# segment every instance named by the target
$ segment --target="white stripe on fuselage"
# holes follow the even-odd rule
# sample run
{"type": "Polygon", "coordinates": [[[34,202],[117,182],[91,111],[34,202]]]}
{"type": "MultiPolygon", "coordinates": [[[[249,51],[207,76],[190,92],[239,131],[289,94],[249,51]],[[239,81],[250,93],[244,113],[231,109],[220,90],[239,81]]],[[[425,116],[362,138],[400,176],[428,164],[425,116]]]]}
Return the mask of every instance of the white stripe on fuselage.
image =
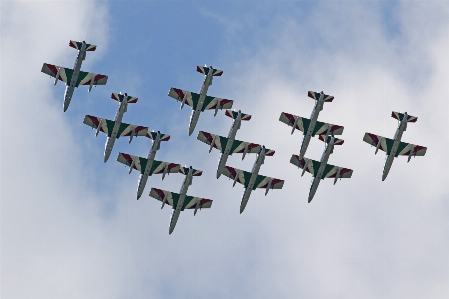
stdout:
{"type": "Polygon", "coordinates": [[[82,62],[85,58],[86,54],[86,44],[84,43],[83,42],[81,50],[79,50],[78,55],[76,59],[74,64],[72,77],[70,82],[71,83],[67,84],[65,93],[64,98],[64,102],[63,107],[65,112],[67,110],[70,103],[79,74],[81,68],[82,62]]]}
{"type": "Polygon", "coordinates": [[[310,203],[314,196],[321,180],[329,158],[331,153],[334,146],[335,139],[332,137],[330,142],[326,147],[322,155],[320,162],[321,163],[316,176],[313,179],[309,194],[308,201],[310,203]]]}
{"type": "Polygon", "coordinates": [[[160,132],[158,132],[156,138],[153,142],[149,152],[147,156],[147,163],[143,173],[140,174],[139,178],[137,194],[137,198],[138,200],[141,196],[144,190],[147,181],[150,174],[157,150],[160,143],[160,132]]]}
{"type": "Polygon", "coordinates": [[[397,152],[399,144],[400,144],[402,136],[406,126],[408,117],[407,113],[404,113],[404,117],[396,131],[392,148],[389,155],[388,155],[384,166],[384,170],[382,176],[382,180],[383,182],[386,178],[390,170],[397,152]]]}
{"type": "Polygon", "coordinates": [[[322,105],[324,105],[324,94],[320,94],[320,98],[318,99],[316,104],[311,114],[310,119],[310,123],[307,132],[305,132],[303,140],[301,145],[299,157],[300,159],[304,157],[305,154],[311,139],[318,117],[321,110],[322,105]]]}
{"type": "Polygon", "coordinates": [[[195,128],[201,112],[208,89],[211,84],[211,79],[213,75],[213,70],[214,69],[210,68],[208,74],[207,74],[200,91],[200,95],[197,106],[195,110],[192,110],[192,112],[189,125],[189,134],[190,136],[193,132],[195,128]]]}
{"type": "Polygon", "coordinates": [[[192,182],[192,177],[193,169],[189,167],[189,172],[186,176],[181,187],[179,200],[177,206],[172,208],[173,209],[170,222],[169,233],[170,234],[172,233],[175,227],[185,199],[189,186],[192,182]]]}
{"type": "Polygon", "coordinates": [[[261,166],[264,162],[265,154],[265,149],[266,148],[262,147],[253,166],[251,173],[252,174],[248,184],[247,188],[245,188],[242,198],[240,209],[241,214],[244,210],[246,206],[252,191],[261,166]]]}
{"type": "Polygon", "coordinates": [[[239,124],[241,123],[241,113],[239,110],[239,113],[236,119],[234,120],[230,130],[228,134],[228,140],[225,148],[223,152],[220,156],[219,162],[217,170],[217,179],[220,177],[221,173],[221,168],[222,170],[225,166],[230,153],[230,151],[235,140],[235,137],[237,132],[239,128],[239,124]]]}
{"type": "Polygon", "coordinates": [[[115,116],[113,130],[112,128],[111,136],[108,136],[106,141],[104,157],[104,161],[105,163],[108,159],[111,153],[122,121],[123,115],[125,112],[126,107],[127,103],[127,98],[125,95],[124,98],[122,102],[120,102],[119,107],[115,116]]]}

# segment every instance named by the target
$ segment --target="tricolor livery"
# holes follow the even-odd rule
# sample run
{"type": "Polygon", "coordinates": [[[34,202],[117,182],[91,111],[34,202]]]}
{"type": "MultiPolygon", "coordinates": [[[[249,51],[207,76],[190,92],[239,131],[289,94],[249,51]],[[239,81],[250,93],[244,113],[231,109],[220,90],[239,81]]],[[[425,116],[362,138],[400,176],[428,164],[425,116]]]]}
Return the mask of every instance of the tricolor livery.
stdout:
{"type": "Polygon", "coordinates": [[[194,209],[194,215],[196,215],[198,209],[206,208],[210,208],[212,204],[212,200],[203,198],[195,197],[190,196],[186,195],[189,187],[192,183],[193,176],[201,176],[203,171],[195,170],[190,166],[189,168],[185,167],[180,168],[179,172],[186,175],[181,187],[180,194],[155,188],[152,188],[149,195],[154,198],[162,202],[161,210],[166,203],[173,207],[171,218],[170,220],[169,233],[170,235],[172,233],[175,227],[181,211],[183,211],[186,209],[194,209]]]}
{"type": "Polygon", "coordinates": [[[252,191],[258,188],[262,188],[266,189],[265,196],[270,189],[282,189],[284,182],[284,180],[263,176],[258,174],[261,166],[264,162],[265,157],[267,152],[271,152],[273,156],[274,152],[275,151],[271,151],[262,146],[259,151],[257,158],[254,164],[251,172],[247,172],[239,169],[228,166],[225,166],[223,170],[222,169],[222,174],[234,180],[233,187],[235,186],[236,182],[238,182],[244,185],[245,190],[244,190],[241,202],[240,209],[240,214],[244,211],[252,191]]]}
{"type": "Polygon", "coordinates": [[[88,44],[84,41],[80,42],[72,41],[68,45],[78,50],[78,55],[75,61],[73,69],[58,66],[50,64],[44,63],[41,72],[49,75],[55,78],[54,84],[56,85],[59,79],[60,80],[66,83],[66,88],[64,96],[64,101],[63,108],[64,112],[68,109],[75,87],[82,85],[89,85],[88,91],[90,92],[93,85],[106,85],[108,77],[104,75],[92,73],[84,72],[79,69],[81,69],[82,61],[85,60],[87,51],[95,51],[97,46],[88,44]]]}
{"type": "Polygon", "coordinates": [[[370,133],[365,133],[363,140],[371,145],[376,147],[375,153],[376,155],[379,149],[386,152],[387,157],[385,163],[382,178],[382,182],[386,179],[395,157],[397,157],[400,155],[404,156],[408,156],[408,162],[410,161],[411,157],[424,156],[426,152],[427,148],[422,146],[401,142],[402,135],[404,131],[406,131],[408,122],[416,122],[418,117],[411,116],[407,114],[407,111],[403,114],[398,112],[392,112],[391,117],[397,119],[399,123],[393,140],[391,139],[370,133]]]}
{"type": "Polygon", "coordinates": [[[148,177],[154,174],[162,174],[162,180],[164,179],[166,174],[174,173],[178,173],[180,169],[181,165],[179,164],[155,160],[156,151],[160,149],[160,141],[168,141],[171,137],[168,135],[162,134],[158,131],[159,132],[149,132],[147,136],[152,139],[152,145],[148,154],[147,158],[139,157],[124,153],[118,153],[117,161],[126,165],[130,167],[129,173],[131,173],[132,169],[136,169],[140,174],[138,182],[137,195],[137,199],[140,198],[144,190],[148,177]]]}
{"type": "MultiPolygon", "coordinates": [[[[243,153],[242,160],[244,159],[247,153],[260,153],[261,145],[253,143],[235,140],[235,136],[238,130],[241,126],[241,121],[248,121],[251,119],[251,115],[245,114],[240,111],[236,112],[237,111],[226,110],[225,115],[233,119],[233,123],[227,137],[228,138],[202,131],[199,132],[197,139],[209,145],[210,145],[209,152],[214,148],[218,149],[221,153],[219,160],[217,171],[217,178],[219,178],[226,164],[228,157],[234,153],[243,153]]],[[[274,155],[274,150],[266,150],[265,156],[270,156],[274,155]]]]}
{"type": "Polygon", "coordinates": [[[197,66],[197,71],[204,74],[205,78],[199,94],[193,92],[187,91],[172,87],[167,95],[181,102],[181,110],[185,104],[191,106],[192,110],[189,127],[189,135],[192,134],[199,118],[200,113],[206,110],[215,110],[214,116],[216,115],[219,109],[228,109],[232,108],[233,102],[232,100],[224,99],[215,97],[207,96],[207,92],[210,85],[212,85],[212,80],[214,76],[222,76],[223,71],[211,68],[213,67],[203,67],[197,66]]]}
{"type": "Polygon", "coordinates": [[[148,135],[148,127],[141,126],[123,123],[122,121],[123,115],[127,110],[127,105],[130,103],[136,103],[139,98],[128,96],[126,92],[124,95],[120,93],[112,93],[111,98],[119,102],[119,107],[115,117],[114,121],[97,117],[96,116],[86,115],[84,119],[83,123],[95,129],[96,129],[96,137],[100,131],[105,133],[107,136],[104,155],[104,162],[106,162],[110,155],[116,139],[123,136],[130,136],[129,142],[130,144],[134,136],[146,136],[150,138],[148,135]]]}
{"type": "Polygon", "coordinates": [[[304,135],[300,150],[299,157],[302,158],[305,154],[308,146],[310,142],[311,138],[317,135],[325,135],[326,137],[332,135],[342,135],[344,127],[342,126],[325,123],[317,121],[320,111],[323,110],[323,106],[325,102],[332,102],[335,97],[327,95],[322,92],[320,93],[309,91],[308,94],[309,97],[315,100],[315,106],[309,119],[293,115],[285,112],[281,113],[279,120],[285,123],[293,128],[291,134],[293,134],[296,129],[302,131],[304,135]]]}
{"type": "Polygon", "coordinates": [[[311,159],[306,158],[302,158],[297,155],[292,155],[290,162],[295,165],[299,168],[303,169],[301,177],[306,171],[312,174],[313,178],[309,193],[308,202],[310,203],[314,196],[321,180],[325,178],[334,178],[334,185],[339,178],[349,178],[352,176],[353,170],[346,168],[331,165],[327,163],[330,155],[333,151],[334,145],[341,145],[344,141],[333,136],[326,136],[320,135],[319,139],[325,142],[326,146],[320,161],[316,161],[311,159]]]}

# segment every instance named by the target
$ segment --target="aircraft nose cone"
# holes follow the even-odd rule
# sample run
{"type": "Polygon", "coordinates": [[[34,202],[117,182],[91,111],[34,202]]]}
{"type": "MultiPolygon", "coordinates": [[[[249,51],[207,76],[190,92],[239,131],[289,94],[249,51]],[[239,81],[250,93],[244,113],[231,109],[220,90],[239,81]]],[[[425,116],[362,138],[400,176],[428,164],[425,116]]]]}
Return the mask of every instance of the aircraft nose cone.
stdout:
{"type": "Polygon", "coordinates": [[[194,129],[190,128],[189,129],[189,136],[192,134],[194,129]]]}

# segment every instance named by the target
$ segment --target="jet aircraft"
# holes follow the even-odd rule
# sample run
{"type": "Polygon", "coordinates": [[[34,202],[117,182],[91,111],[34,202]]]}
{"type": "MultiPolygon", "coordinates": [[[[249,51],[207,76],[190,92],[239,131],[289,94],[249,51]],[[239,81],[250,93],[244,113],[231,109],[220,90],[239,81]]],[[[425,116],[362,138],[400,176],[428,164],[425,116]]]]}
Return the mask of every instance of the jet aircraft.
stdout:
{"type": "Polygon", "coordinates": [[[223,170],[222,169],[222,174],[234,180],[233,188],[237,182],[241,183],[245,189],[243,193],[240,208],[240,214],[244,211],[252,191],[258,188],[266,188],[265,194],[266,196],[270,189],[282,189],[284,182],[284,180],[263,176],[258,174],[261,166],[264,162],[266,153],[271,152],[273,156],[274,152],[264,147],[266,146],[262,146],[259,151],[251,172],[247,172],[239,169],[228,166],[225,166],[223,170]]]}
{"type": "MultiPolygon", "coordinates": [[[[210,145],[209,152],[214,148],[218,149],[221,153],[219,160],[217,171],[217,180],[219,177],[226,164],[228,157],[234,153],[243,153],[242,160],[244,159],[247,153],[259,153],[262,145],[236,140],[235,139],[236,132],[241,126],[241,121],[248,121],[251,119],[251,115],[242,113],[239,109],[238,113],[237,111],[226,110],[225,115],[233,119],[233,123],[227,137],[228,138],[202,131],[199,132],[197,139],[209,145],[210,145]]],[[[274,150],[267,150],[264,156],[270,156],[274,155],[274,150]]]]}
{"type": "Polygon", "coordinates": [[[334,178],[334,185],[339,178],[349,178],[352,176],[353,170],[346,168],[335,166],[327,163],[329,158],[330,154],[333,153],[334,145],[339,145],[343,144],[344,140],[338,139],[333,136],[320,135],[319,138],[320,140],[325,142],[326,144],[325,148],[320,161],[316,161],[311,159],[306,158],[302,158],[297,155],[292,155],[290,162],[291,163],[303,169],[301,177],[307,171],[313,175],[313,180],[311,185],[308,200],[309,204],[314,196],[321,180],[324,180],[324,178],[334,178]]]}
{"type": "Polygon", "coordinates": [[[112,93],[111,98],[119,102],[119,107],[115,117],[114,121],[89,115],[85,116],[83,123],[95,129],[96,129],[96,137],[100,131],[105,133],[107,136],[104,155],[104,162],[106,162],[110,155],[116,139],[122,136],[130,136],[129,142],[130,144],[134,136],[144,136],[149,137],[148,132],[148,127],[128,124],[122,122],[123,115],[127,110],[128,103],[136,103],[139,98],[128,96],[126,92],[124,95],[120,93],[112,93]]]}
{"type": "Polygon", "coordinates": [[[50,64],[44,63],[41,72],[49,75],[55,78],[54,85],[60,80],[66,83],[66,91],[65,89],[63,108],[64,112],[68,109],[75,87],[82,85],[89,85],[88,91],[90,92],[93,85],[106,85],[108,77],[104,75],[85,72],[81,71],[82,60],[85,60],[87,51],[95,51],[97,46],[88,44],[84,41],[80,42],[70,40],[69,46],[78,50],[78,54],[74,64],[73,69],[58,66],[50,64]]]}
{"type": "Polygon", "coordinates": [[[180,194],[155,188],[152,188],[149,195],[154,198],[162,202],[161,210],[166,203],[173,207],[171,217],[169,229],[169,235],[173,232],[181,211],[183,211],[186,209],[194,209],[194,215],[196,215],[198,209],[206,208],[210,208],[212,204],[212,200],[203,198],[189,196],[187,195],[188,187],[192,184],[192,180],[193,176],[201,176],[203,171],[195,170],[190,166],[189,168],[185,167],[180,168],[179,172],[185,175],[185,178],[183,182],[181,187],[180,194]]]}
{"type": "Polygon", "coordinates": [[[326,136],[333,135],[342,135],[344,127],[337,125],[330,124],[317,121],[320,111],[323,110],[324,102],[332,102],[335,97],[327,95],[322,92],[320,93],[309,91],[308,94],[309,97],[315,100],[315,106],[311,114],[310,119],[305,118],[293,115],[288,113],[282,112],[279,119],[280,121],[285,123],[293,128],[291,134],[297,129],[303,132],[304,137],[301,146],[299,156],[301,158],[305,155],[306,151],[312,137],[316,135],[320,135],[325,134],[326,136]]]}
{"type": "Polygon", "coordinates": [[[162,134],[158,131],[159,132],[149,132],[147,136],[153,140],[152,145],[148,154],[147,158],[140,157],[120,152],[117,158],[117,161],[126,165],[130,167],[129,173],[131,173],[132,169],[135,169],[140,172],[138,183],[137,194],[137,199],[140,198],[144,190],[148,177],[154,174],[162,174],[162,180],[164,180],[166,174],[174,173],[178,173],[180,169],[181,165],[179,164],[155,160],[156,151],[160,149],[160,141],[167,141],[170,139],[170,135],[162,134]]]}
{"type": "Polygon", "coordinates": [[[401,142],[402,135],[404,131],[406,131],[408,122],[416,122],[418,117],[410,116],[405,112],[404,114],[397,112],[392,111],[391,117],[397,119],[399,123],[393,140],[391,139],[370,133],[365,133],[363,140],[371,145],[376,147],[375,153],[376,155],[379,149],[386,152],[387,157],[385,163],[382,178],[382,182],[386,179],[395,157],[398,157],[399,155],[408,156],[408,162],[410,161],[411,157],[424,156],[426,152],[427,148],[422,146],[401,142]]]}
{"type": "Polygon", "coordinates": [[[212,80],[214,76],[222,76],[223,71],[215,69],[212,66],[206,67],[197,66],[197,71],[205,75],[204,81],[199,94],[193,92],[187,91],[172,87],[167,95],[181,102],[180,110],[186,104],[192,107],[192,112],[189,127],[189,136],[193,133],[201,112],[206,110],[213,109],[215,110],[215,117],[219,109],[228,109],[232,108],[233,102],[232,100],[224,99],[215,97],[207,96],[207,92],[210,85],[212,85],[212,80]]]}

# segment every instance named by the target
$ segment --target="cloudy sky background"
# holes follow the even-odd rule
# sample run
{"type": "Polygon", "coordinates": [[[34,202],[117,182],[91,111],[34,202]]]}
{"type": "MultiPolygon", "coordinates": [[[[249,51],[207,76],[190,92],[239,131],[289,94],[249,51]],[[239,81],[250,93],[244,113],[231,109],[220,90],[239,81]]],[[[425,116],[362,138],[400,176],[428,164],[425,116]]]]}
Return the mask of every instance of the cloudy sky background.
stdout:
{"type": "MultiPolygon", "coordinates": [[[[449,78],[449,5],[444,2],[397,1],[389,3],[333,1],[315,2],[157,2],[47,2],[1,2],[1,298],[235,298],[447,298],[449,294],[449,201],[446,118],[449,111],[446,89],[449,78]],[[213,207],[194,216],[191,211],[182,212],[173,235],[168,234],[170,209],[147,195],[136,201],[137,173],[127,174],[127,169],[114,160],[119,151],[146,157],[150,144],[150,139],[118,140],[108,163],[103,163],[105,135],[94,136],[95,131],[82,124],[85,113],[112,119],[118,104],[110,99],[111,92],[123,91],[140,98],[123,117],[125,122],[144,125],[172,136],[171,140],[162,144],[156,159],[190,165],[205,172],[194,180],[188,194],[213,199],[213,207]],[[199,129],[226,136],[232,121],[223,114],[202,113],[194,134],[188,137],[189,106],[180,111],[178,103],[165,95],[171,86],[198,92],[203,79],[194,67],[206,64],[224,70],[223,76],[215,79],[208,94],[235,100],[234,107],[254,116],[238,133],[237,139],[265,144],[276,151],[276,156],[267,158],[260,173],[285,180],[284,189],[271,191],[265,198],[261,189],[253,193],[244,214],[238,214],[242,188],[226,178],[214,179],[219,152],[208,153],[208,146],[195,139],[199,129]],[[300,171],[289,163],[290,156],[299,152],[301,133],[290,134],[290,128],[277,120],[283,111],[309,118],[314,102],[307,97],[307,90],[322,91],[335,97],[334,102],[325,104],[319,120],[345,126],[344,145],[335,149],[329,163],[354,169],[353,178],[333,184],[331,179],[322,182],[312,203],[306,203],[311,176],[300,177],[300,171]],[[69,39],[82,40],[98,45],[97,51],[88,53],[82,70],[110,75],[108,83],[87,94],[87,88],[77,88],[67,113],[62,110],[64,86],[39,72],[44,62],[71,67],[77,52],[68,46],[69,39]],[[365,131],[392,138],[398,122],[390,117],[391,111],[407,112],[419,119],[408,127],[402,140],[428,147],[427,155],[407,163],[405,158],[396,159],[386,181],[380,181],[385,157],[361,140],[365,131]]],[[[161,182],[159,177],[150,178],[144,193],[155,187],[178,192],[183,176],[171,175],[161,182]]],[[[228,165],[249,171],[256,157],[252,154],[242,162],[239,156],[229,158],[228,165]]],[[[319,161],[324,145],[315,138],[305,156],[319,161]]]]}

